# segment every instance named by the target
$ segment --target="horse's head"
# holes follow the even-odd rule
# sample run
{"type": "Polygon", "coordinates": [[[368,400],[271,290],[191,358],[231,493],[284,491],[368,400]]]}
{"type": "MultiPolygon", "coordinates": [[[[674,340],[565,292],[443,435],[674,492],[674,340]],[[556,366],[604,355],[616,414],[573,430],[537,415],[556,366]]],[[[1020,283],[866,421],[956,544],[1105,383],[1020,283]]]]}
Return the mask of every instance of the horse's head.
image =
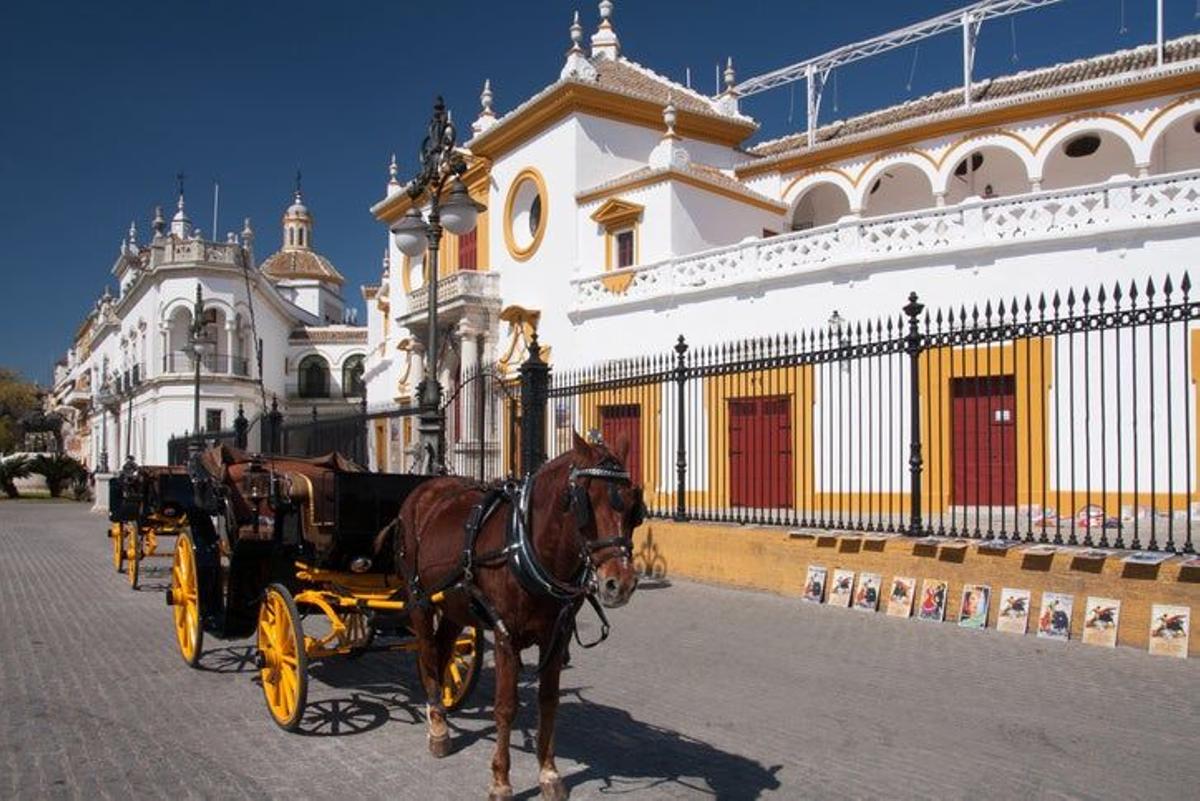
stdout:
{"type": "Polygon", "coordinates": [[[607,607],[618,607],[626,603],[636,588],[638,580],[632,557],[632,532],[644,521],[645,511],[642,487],[633,483],[626,468],[629,446],[628,439],[621,438],[613,450],[602,444],[591,445],[575,434],[566,502],[596,575],[598,599],[607,607]]]}

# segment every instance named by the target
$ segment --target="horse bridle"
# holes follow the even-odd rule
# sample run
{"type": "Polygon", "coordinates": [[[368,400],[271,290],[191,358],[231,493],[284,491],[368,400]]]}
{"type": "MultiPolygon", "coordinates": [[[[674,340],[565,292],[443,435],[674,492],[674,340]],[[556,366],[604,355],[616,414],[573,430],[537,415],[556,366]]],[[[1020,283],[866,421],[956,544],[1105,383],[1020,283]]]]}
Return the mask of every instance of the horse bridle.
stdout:
{"type": "MultiPolygon", "coordinates": [[[[632,485],[631,474],[614,461],[609,460],[592,467],[580,468],[572,465],[568,478],[569,507],[574,516],[576,533],[582,542],[581,551],[587,563],[591,581],[595,581],[595,576],[600,567],[609,560],[620,557],[631,559],[633,554],[633,541],[631,536],[618,533],[614,536],[589,540],[582,532],[596,520],[587,487],[579,483],[577,479],[598,479],[608,483],[610,505],[615,511],[624,512],[625,506],[617,487],[622,484],[632,485]],[[606,552],[598,560],[595,554],[606,552]]],[[[644,511],[639,510],[639,514],[644,516],[644,511]]]]}

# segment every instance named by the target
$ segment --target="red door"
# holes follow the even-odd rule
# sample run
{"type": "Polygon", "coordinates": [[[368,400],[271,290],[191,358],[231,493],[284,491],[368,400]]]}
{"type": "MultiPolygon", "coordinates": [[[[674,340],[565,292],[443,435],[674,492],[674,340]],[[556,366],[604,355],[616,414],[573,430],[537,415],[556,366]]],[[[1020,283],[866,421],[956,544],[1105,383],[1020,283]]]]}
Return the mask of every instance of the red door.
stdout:
{"type": "Polygon", "coordinates": [[[640,419],[641,407],[637,404],[600,406],[601,432],[603,440],[611,448],[615,448],[617,442],[623,437],[627,438],[629,445],[629,453],[625,467],[630,474],[632,481],[637,484],[642,484],[640,419]]]}
{"type": "Polygon", "coordinates": [[[1015,378],[1011,375],[955,379],[952,383],[952,437],[953,501],[956,505],[973,506],[1010,505],[1016,503],[1016,463],[1015,378]]]}
{"type": "Polygon", "coordinates": [[[737,507],[772,508],[791,507],[793,503],[792,426],[790,396],[731,399],[729,403],[729,465],[731,504],[737,507]]]}

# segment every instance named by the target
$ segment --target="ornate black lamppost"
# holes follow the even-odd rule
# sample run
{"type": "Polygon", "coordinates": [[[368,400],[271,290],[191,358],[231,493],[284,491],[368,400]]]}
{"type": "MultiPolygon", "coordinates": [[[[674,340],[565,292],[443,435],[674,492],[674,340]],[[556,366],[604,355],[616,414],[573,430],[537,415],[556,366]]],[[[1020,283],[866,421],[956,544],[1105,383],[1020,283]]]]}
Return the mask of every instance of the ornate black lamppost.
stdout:
{"type": "Polygon", "coordinates": [[[438,96],[428,131],[421,147],[419,172],[405,187],[411,201],[410,211],[390,229],[398,249],[412,259],[426,252],[427,317],[426,366],[424,378],[418,389],[420,408],[418,428],[423,459],[428,473],[445,473],[444,416],[441,410],[441,388],[438,378],[438,255],[443,229],[461,237],[474,229],[478,213],[487,208],[472,199],[460,177],[467,169],[466,162],[456,148],[456,131],[442,99],[438,96]],[[422,215],[419,205],[423,197],[428,197],[428,216],[422,215]]]}
{"type": "Polygon", "coordinates": [[[185,350],[193,362],[194,371],[193,402],[193,416],[192,437],[189,443],[189,451],[200,451],[201,436],[200,425],[200,377],[203,348],[210,342],[204,337],[205,331],[204,310],[201,284],[197,282],[191,325],[189,329],[189,340],[185,350]]]}

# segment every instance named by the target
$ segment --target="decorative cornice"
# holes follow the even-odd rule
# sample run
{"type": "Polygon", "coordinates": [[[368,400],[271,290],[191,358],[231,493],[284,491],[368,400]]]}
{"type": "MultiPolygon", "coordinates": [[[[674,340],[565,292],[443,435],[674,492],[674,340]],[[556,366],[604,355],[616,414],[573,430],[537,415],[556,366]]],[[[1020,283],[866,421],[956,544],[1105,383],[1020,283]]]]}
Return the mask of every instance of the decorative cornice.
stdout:
{"type": "MultiPolygon", "coordinates": [[[[662,130],[662,107],[660,103],[569,79],[554,84],[511,117],[504,119],[470,142],[472,152],[494,160],[532,137],[551,124],[572,113],[584,113],[637,125],[658,131],[662,130]]],[[[756,124],[747,119],[724,117],[717,114],[705,115],[682,108],[678,110],[677,132],[683,137],[734,147],[758,130],[756,124]]]]}
{"type": "Polygon", "coordinates": [[[289,344],[366,344],[368,340],[367,327],[343,328],[331,328],[298,328],[291,331],[288,338],[289,344]]]}

